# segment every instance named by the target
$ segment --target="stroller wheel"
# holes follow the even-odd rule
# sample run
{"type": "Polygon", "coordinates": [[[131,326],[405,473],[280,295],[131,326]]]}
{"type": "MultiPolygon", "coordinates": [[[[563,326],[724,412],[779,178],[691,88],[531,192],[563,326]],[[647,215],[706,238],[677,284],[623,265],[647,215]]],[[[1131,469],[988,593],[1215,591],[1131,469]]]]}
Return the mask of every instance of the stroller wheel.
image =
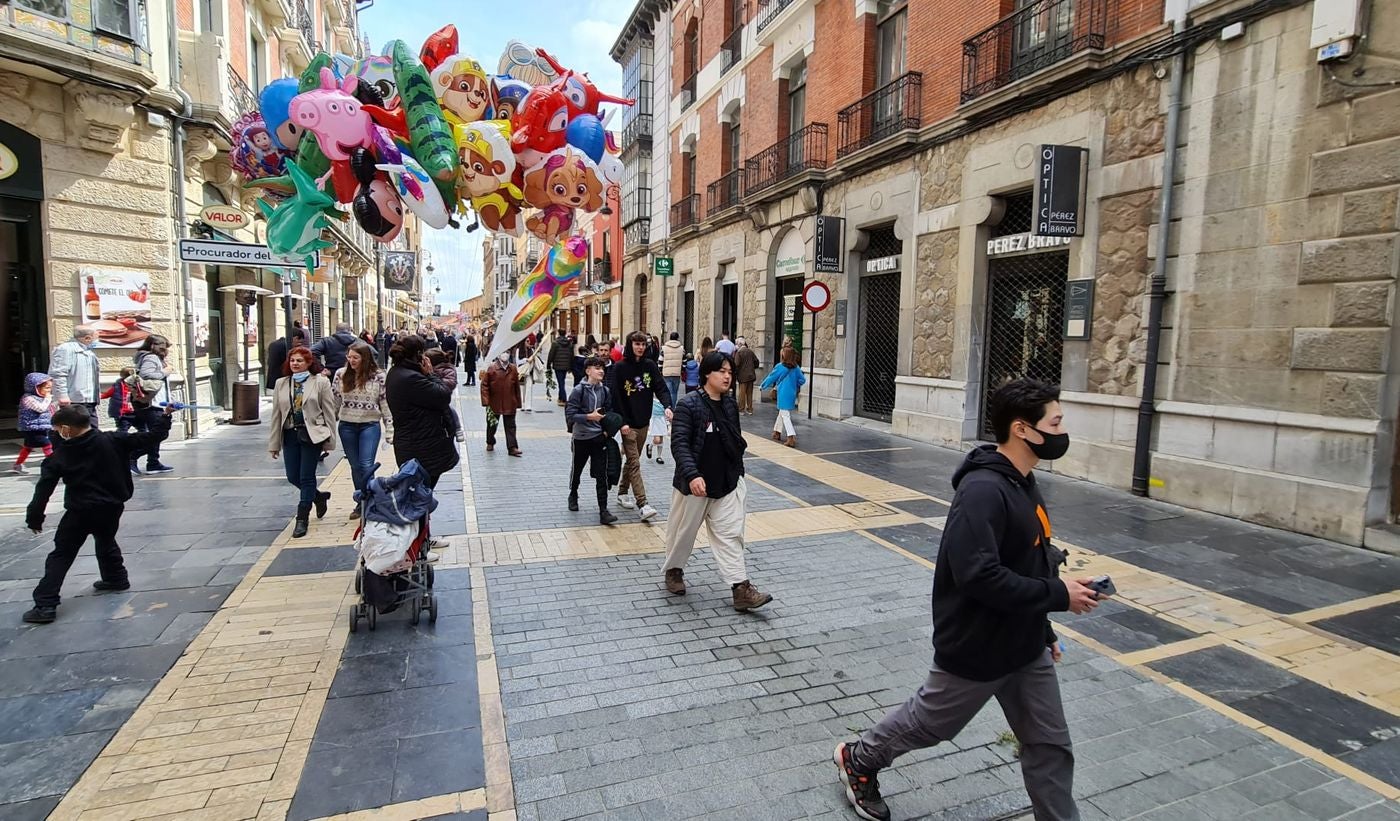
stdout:
{"type": "Polygon", "coordinates": [[[426,585],[428,589],[432,589],[434,582],[434,571],[433,567],[430,563],[427,567],[426,578],[426,585]]]}
{"type": "Polygon", "coordinates": [[[353,605],[350,612],[349,625],[349,632],[353,634],[357,632],[358,628],[358,622],[360,618],[360,609],[361,605],[353,605]]]}
{"type": "Polygon", "coordinates": [[[370,631],[375,631],[377,624],[377,611],[375,607],[367,605],[364,605],[364,609],[366,616],[367,625],[370,631]]]}
{"type": "Polygon", "coordinates": [[[438,613],[438,609],[435,597],[430,595],[428,598],[428,619],[430,624],[436,624],[438,613]]]}
{"type": "Polygon", "coordinates": [[[422,605],[421,598],[417,602],[416,600],[411,608],[410,619],[410,624],[414,626],[420,624],[422,605]]]}

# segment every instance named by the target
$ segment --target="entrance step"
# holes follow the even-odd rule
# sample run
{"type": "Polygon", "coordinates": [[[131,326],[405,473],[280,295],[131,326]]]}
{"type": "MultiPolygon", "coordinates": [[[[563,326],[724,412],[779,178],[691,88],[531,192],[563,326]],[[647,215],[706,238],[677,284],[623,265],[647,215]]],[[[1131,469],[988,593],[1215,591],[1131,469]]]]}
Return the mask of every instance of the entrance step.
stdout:
{"type": "Polygon", "coordinates": [[[1366,548],[1394,555],[1400,556],[1400,525],[1394,524],[1384,524],[1366,528],[1364,536],[1364,544],[1366,548]]]}

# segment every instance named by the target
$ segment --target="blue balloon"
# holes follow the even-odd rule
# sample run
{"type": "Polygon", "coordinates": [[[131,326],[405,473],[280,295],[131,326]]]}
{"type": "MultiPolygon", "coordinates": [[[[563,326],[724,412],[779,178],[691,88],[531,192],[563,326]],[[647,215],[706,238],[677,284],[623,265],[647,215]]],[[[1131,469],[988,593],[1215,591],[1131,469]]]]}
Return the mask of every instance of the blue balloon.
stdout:
{"type": "Polygon", "coordinates": [[[282,78],[267,84],[260,93],[259,98],[260,112],[275,145],[285,151],[294,152],[298,145],[285,145],[279,134],[289,118],[289,106],[291,101],[299,92],[299,81],[294,78],[282,78]]]}
{"type": "Polygon", "coordinates": [[[600,119],[594,115],[580,114],[566,125],[566,140],[568,144],[581,151],[596,163],[600,161],[603,155],[606,143],[606,132],[600,119]]]}

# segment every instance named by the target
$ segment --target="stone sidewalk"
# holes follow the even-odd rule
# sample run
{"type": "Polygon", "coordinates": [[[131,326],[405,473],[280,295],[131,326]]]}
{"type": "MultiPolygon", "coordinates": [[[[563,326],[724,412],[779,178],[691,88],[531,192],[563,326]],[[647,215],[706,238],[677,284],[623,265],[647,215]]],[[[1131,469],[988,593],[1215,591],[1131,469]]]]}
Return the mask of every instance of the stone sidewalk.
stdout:
{"type": "MultiPolygon", "coordinates": [[[[128,595],[161,599],[138,608],[68,597],[90,581],[74,573],[63,615],[94,607],[60,644],[113,636],[117,647],[51,654],[39,665],[0,664],[0,730],[18,736],[0,741],[0,816],[7,818],[492,818],[850,818],[829,758],[836,741],[853,737],[915,689],[930,663],[929,589],[957,454],[851,425],[799,419],[799,450],[766,439],[772,416],[750,416],[750,575],[776,602],[752,615],[734,613],[706,550],[691,560],[687,597],[666,596],[658,580],[664,522],[645,526],[628,510],[617,527],[598,527],[595,510],[566,512],[568,443],[560,410],[540,396],[520,418],[524,458],[484,453],[481,413],[472,388],[458,394],[469,435],[460,472],[443,478],[433,529],[450,541],[437,568],[438,622],[411,625],[404,612],[383,615],[375,632],[348,633],[354,562],[346,470],[331,470],[332,512],[304,540],[288,540],[288,490],[260,452],[265,430],[231,431],[170,451],[186,481],[141,486],[123,541],[151,538],[162,553],[225,549],[204,541],[243,540],[204,580],[164,559],[128,595]],[[97,687],[83,672],[107,682],[109,654],[152,653],[126,662],[141,678],[97,687]],[[152,638],[122,622],[187,606],[152,638]],[[220,511],[265,513],[224,529],[220,511]],[[54,757],[43,769],[24,761],[27,750],[54,757]],[[238,506],[223,493],[249,493],[238,506]]],[[[1111,572],[1122,595],[1087,617],[1056,617],[1068,651],[1059,671],[1078,755],[1076,790],[1085,819],[1400,819],[1400,662],[1395,655],[1400,563],[1384,557],[1130,497],[1050,475],[1043,480],[1059,540],[1071,549],[1075,572],[1111,572]]],[[[909,756],[881,777],[896,818],[1017,818],[1028,811],[1011,734],[993,706],[952,743],[909,756]]],[[[21,575],[44,547],[22,540],[0,544],[0,591],[18,607],[33,581],[21,575]]],[[[653,505],[668,510],[671,464],[644,466],[653,505]]],[[[0,657],[25,659],[32,628],[0,628],[0,657]]]]}

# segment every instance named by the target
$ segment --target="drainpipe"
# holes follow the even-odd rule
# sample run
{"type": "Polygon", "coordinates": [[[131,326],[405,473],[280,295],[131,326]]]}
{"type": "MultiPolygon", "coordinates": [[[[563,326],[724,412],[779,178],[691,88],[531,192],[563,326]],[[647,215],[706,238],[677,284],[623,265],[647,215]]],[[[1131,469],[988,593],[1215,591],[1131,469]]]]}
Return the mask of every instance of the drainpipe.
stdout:
{"type": "MultiPolygon", "coordinates": [[[[178,243],[185,235],[186,224],[185,159],[184,154],[185,126],[192,118],[192,100],[180,84],[180,64],[178,50],[178,28],[175,3],[167,3],[167,13],[169,62],[171,90],[181,98],[182,109],[180,114],[172,117],[172,151],[175,243],[178,256],[178,243]]],[[[184,331],[186,402],[191,408],[187,413],[188,425],[186,439],[198,436],[197,412],[192,407],[198,405],[194,341],[195,335],[192,292],[193,281],[188,263],[180,262],[182,300],[184,316],[184,331]]]]}
{"type": "MultiPolygon", "coordinates": [[[[1149,495],[1151,464],[1151,433],[1155,407],[1155,398],[1163,309],[1166,296],[1166,273],[1174,195],[1174,177],[1178,156],[1179,128],[1186,58],[1184,49],[1172,58],[1164,141],[1163,180],[1160,195],[1160,212],[1156,252],[1150,283],[1146,356],[1137,425],[1131,492],[1144,497],[1149,495]]],[[[1175,22],[1175,31],[1179,36],[1185,27],[1184,12],[1175,22]]]]}

